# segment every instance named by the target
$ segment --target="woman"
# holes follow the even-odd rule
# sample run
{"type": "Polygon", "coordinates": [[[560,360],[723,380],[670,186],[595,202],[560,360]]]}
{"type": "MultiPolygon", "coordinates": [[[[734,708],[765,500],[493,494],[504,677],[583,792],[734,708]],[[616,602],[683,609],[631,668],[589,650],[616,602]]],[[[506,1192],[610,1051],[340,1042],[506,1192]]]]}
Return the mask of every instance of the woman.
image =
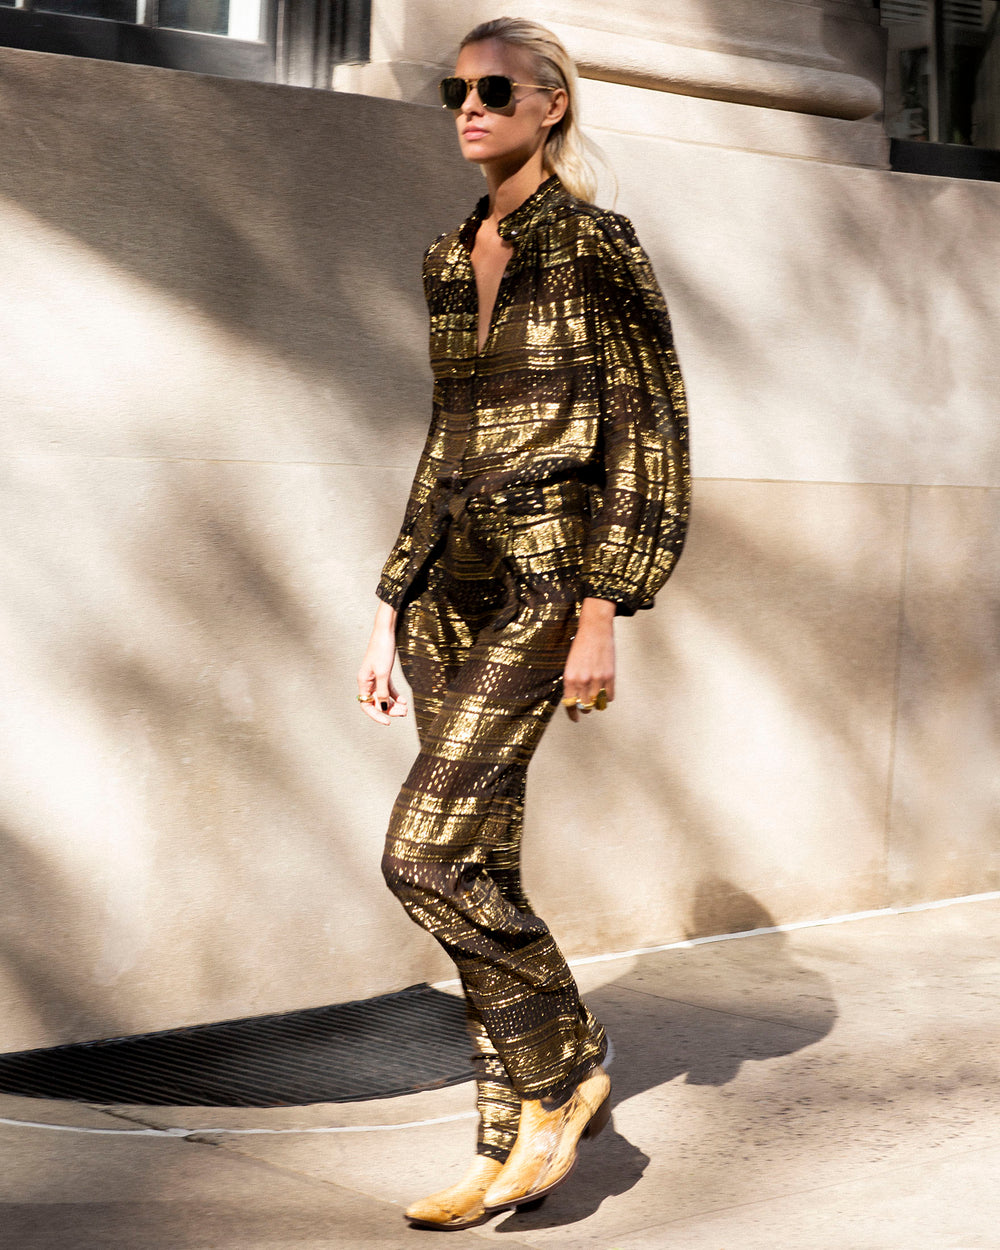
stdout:
{"type": "Polygon", "coordinates": [[[550,32],[529,21],[503,18],[477,26],[463,41],[454,76],[441,83],[442,102],[455,112],[461,153],[482,167],[489,191],[466,222],[431,245],[423,262],[435,387],[431,426],[398,538],[384,568],[374,629],[358,677],[358,700],[378,724],[407,713],[390,676],[397,648],[414,697],[421,750],[394,806],[383,861],[384,878],[412,917],[437,938],[458,966],[477,1052],[478,1143],[472,1167],[460,1183],[411,1205],[405,1216],[420,1226],[453,1229],[479,1223],[495,1211],[540,1199],[570,1174],[580,1137],[598,1132],[607,1120],[610,1082],[601,1064],[608,1048],[603,1028],[581,1002],[565,961],[521,890],[519,851],[527,764],[560,698],[572,721],[614,700],[614,618],[648,606],[681,552],[689,493],[684,395],[662,296],[628,220],[595,207],[576,117],[576,75],[568,53],[550,32]]]}

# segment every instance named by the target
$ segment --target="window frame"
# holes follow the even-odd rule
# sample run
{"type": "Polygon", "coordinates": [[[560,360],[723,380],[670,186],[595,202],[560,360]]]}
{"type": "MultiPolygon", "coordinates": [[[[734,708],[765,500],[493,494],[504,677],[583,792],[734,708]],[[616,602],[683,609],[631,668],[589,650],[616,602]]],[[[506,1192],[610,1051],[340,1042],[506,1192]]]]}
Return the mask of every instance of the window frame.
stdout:
{"type": "Polygon", "coordinates": [[[0,45],[24,50],[138,64],[239,79],[328,88],[333,65],[349,61],[368,61],[370,54],[371,0],[264,0],[261,40],[239,40],[226,36],[99,18],[53,13],[30,7],[31,0],[25,0],[24,7],[0,6],[0,45]]]}
{"type": "MultiPolygon", "coordinates": [[[[986,181],[1000,181],[1000,149],[950,141],[937,137],[952,132],[952,105],[950,96],[949,63],[955,46],[976,46],[971,39],[949,38],[949,26],[959,30],[959,23],[949,21],[947,10],[948,0],[923,0],[924,19],[928,24],[927,37],[929,88],[928,112],[930,137],[922,140],[890,136],[889,166],[893,171],[986,181]]],[[[876,0],[881,13],[884,0],[876,0]]]]}

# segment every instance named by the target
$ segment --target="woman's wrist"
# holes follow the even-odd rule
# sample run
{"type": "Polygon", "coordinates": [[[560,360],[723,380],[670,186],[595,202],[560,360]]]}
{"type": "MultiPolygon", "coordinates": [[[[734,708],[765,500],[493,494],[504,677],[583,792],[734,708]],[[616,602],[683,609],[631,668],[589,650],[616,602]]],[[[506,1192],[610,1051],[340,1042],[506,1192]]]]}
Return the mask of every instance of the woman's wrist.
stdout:
{"type": "Polygon", "coordinates": [[[396,610],[383,601],[379,599],[376,611],[374,625],[374,632],[386,631],[395,633],[397,614],[396,610]]]}
{"type": "Polygon", "coordinates": [[[617,604],[612,601],[592,597],[588,597],[583,600],[581,605],[580,620],[581,624],[613,624],[617,609],[617,604]]]}

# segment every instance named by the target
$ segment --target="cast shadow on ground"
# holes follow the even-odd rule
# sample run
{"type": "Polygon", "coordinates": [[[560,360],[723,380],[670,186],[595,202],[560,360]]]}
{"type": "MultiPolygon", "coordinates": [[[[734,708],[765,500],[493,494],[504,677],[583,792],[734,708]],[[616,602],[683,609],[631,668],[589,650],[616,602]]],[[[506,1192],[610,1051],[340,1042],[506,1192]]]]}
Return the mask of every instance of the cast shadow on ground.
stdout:
{"type": "MultiPolygon", "coordinates": [[[[826,976],[796,961],[786,933],[774,933],[752,943],[720,941],[685,951],[672,950],[645,956],[633,970],[586,996],[589,1005],[604,1023],[615,1046],[611,1124],[596,1141],[583,1144],[573,1180],[551,1196],[536,1210],[509,1214],[496,1227],[496,1231],[514,1234],[575,1223],[595,1213],[605,1200],[626,1192],[640,1181],[651,1156],[617,1129],[615,1113],[633,1097],[678,1081],[693,1085],[722,1087],[736,1079],[746,1063],[770,1061],[814,1045],[830,1033],[839,1014],[826,976]]],[[[742,915],[755,917],[755,929],[774,928],[775,921],[751,895],[739,891],[742,915]]],[[[720,883],[714,881],[696,897],[694,923],[698,924],[699,898],[709,899],[720,883]]],[[[660,1149],[675,1149],[666,1126],[660,1149]]],[[[670,1113],[666,1095],[663,1125],[670,1113]]]]}

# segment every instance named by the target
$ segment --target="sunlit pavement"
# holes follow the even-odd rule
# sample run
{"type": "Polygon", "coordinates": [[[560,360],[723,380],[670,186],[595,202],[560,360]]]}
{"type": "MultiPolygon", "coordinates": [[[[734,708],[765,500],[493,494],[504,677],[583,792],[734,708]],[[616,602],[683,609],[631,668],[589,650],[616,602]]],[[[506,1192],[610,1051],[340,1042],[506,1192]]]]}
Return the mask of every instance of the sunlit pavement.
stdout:
{"type": "MultiPolygon", "coordinates": [[[[1000,901],[992,899],[621,958],[578,968],[581,987],[615,1039],[614,1116],[601,1138],[584,1145],[575,1174],[535,1212],[502,1215],[475,1229],[447,1235],[449,1250],[496,1241],[508,1247],[600,1247],[604,1250],[996,1250],[1000,1245],[1000,1057],[1000,901]]],[[[95,1248],[269,1250],[426,1245],[436,1234],[408,1229],[401,1215],[408,1200],[455,1180],[472,1150],[471,1085],[390,1100],[275,1110],[105,1107],[3,1097],[0,1244],[13,1250],[95,1248]]]]}

